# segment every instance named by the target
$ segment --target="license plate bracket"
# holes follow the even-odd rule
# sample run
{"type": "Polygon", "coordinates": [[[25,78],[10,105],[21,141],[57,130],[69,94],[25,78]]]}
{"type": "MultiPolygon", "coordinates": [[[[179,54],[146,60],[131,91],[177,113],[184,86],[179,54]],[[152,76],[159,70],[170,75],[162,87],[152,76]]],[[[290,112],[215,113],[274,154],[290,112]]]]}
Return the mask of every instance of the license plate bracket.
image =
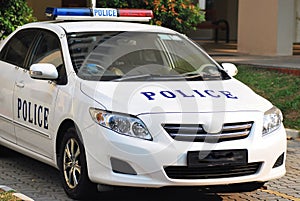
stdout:
{"type": "Polygon", "coordinates": [[[248,151],[245,149],[236,149],[234,150],[219,150],[199,151],[189,151],[187,154],[187,163],[188,167],[202,167],[223,166],[244,165],[248,163],[248,151]]]}

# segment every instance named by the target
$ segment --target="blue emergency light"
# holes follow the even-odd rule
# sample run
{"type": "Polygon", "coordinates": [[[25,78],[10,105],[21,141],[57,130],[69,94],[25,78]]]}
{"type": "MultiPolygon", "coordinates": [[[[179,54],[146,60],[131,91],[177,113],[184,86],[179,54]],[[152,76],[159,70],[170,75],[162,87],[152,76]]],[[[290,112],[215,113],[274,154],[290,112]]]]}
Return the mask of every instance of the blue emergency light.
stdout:
{"type": "Polygon", "coordinates": [[[54,20],[104,20],[127,21],[149,21],[152,17],[153,19],[153,14],[152,10],[138,9],[125,9],[103,8],[54,8],[48,7],[45,12],[47,17],[54,20]]]}

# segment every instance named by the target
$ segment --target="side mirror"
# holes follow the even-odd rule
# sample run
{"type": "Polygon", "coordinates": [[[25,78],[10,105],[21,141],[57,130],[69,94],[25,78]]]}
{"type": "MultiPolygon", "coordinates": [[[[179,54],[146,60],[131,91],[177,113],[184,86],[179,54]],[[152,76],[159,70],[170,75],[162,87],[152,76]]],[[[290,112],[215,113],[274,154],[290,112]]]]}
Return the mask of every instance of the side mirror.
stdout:
{"type": "Polygon", "coordinates": [[[47,63],[40,63],[36,64],[32,64],[30,67],[30,72],[29,70],[30,76],[31,77],[37,79],[54,80],[58,78],[58,72],[56,68],[53,64],[47,63]]]}
{"type": "Polygon", "coordinates": [[[238,70],[235,64],[231,63],[223,63],[221,64],[225,71],[228,75],[233,77],[233,76],[237,75],[238,71],[238,70]]]}

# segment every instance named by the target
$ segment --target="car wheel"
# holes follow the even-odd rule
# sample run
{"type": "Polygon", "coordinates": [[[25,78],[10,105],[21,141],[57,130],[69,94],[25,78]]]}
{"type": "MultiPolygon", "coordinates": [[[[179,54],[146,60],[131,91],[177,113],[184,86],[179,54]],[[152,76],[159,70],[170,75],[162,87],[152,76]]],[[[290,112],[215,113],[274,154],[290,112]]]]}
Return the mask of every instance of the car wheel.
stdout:
{"type": "Polygon", "coordinates": [[[59,162],[59,166],[64,189],[68,196],[74,199],[81,199],[93,196],[97,190],[96,184],[93,183],[89,180],[87,170],[86,159],[84,147],[81,141],[76,132],[76,128],[70,128],[64,135],[62,141],[59,158],[58,157],[59,162]]]}

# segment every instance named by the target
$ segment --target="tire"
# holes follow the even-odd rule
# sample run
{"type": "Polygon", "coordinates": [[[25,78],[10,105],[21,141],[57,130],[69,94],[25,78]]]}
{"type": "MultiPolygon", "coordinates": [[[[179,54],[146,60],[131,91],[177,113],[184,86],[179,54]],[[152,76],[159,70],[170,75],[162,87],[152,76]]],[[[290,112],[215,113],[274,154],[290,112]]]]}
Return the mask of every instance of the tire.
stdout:
{"type": "Polygon", "coordinates": [[[62,179],[63,187],[66,193],[70,198],[77,199],[86,199],[94,196],[97,191],[97,186],[89,180],[87,169],[85,151],[84,147],[81,141],[76,132],[76,128],[69,128],[64,135],[62,139],[58,160],[61,178],[62,179]]]}

